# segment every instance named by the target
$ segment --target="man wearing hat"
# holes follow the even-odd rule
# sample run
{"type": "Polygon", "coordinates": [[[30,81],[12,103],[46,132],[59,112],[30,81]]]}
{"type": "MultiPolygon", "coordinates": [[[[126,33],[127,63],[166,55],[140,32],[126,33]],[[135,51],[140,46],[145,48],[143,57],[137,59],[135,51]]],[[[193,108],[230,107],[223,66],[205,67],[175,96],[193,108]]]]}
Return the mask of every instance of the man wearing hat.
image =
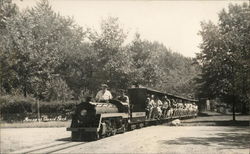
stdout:
{"type": "Polygon", "coordinates": [[[96,96],[96,101],[98,102],[103,101],[107,101],[111,99],[112,99],[112,95],[110,91],[108,89],[107,91],[108,85],[106,84],[102,84],[101,86],[102,90],[99,91],[96,96]]]}

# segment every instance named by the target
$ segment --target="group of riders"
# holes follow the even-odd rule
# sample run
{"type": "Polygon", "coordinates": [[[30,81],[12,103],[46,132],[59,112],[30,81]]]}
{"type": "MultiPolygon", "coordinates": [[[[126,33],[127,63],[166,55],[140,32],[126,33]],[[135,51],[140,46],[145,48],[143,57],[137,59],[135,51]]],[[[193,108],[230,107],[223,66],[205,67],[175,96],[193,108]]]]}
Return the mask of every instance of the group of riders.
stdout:
{"type": "Polygon", "coordinates": [[[191,116],[197,114],[198,110],[198,106],[194,103],[185,103],[184,100],[180,99],[170,99],[166,96],[162,97],[161,99],[157,96],[152,95],[148,97],[147,96],[146,105],[147,105],[146,110],[147,119],[155,119],[168,118],[168,117],[189,115],[191,116]]]}
{"type": "MultiPolygon", "coordinates": [[[[184,100],[176,98],[177,99],[171,99],[166,96],[163,96],[160,100],[160,97],[153,95],[149,96],[148,96],[145,103],[146,103],[146,113],[147,119],[157,119],[166,118],[174,116],[184,116],[189,115],[191,116],[197,114],[198,110],[198,106],[194,103],[186,102],[184,102],[184,100]]],[[[107,88],[108,88],[107,84],[103,84],[101,85],[101,89],[97,94],[95,100],[99,102],[104,102],[109,100],[113,98],[112,94],[111,93],[107,88]]],[[[120,90],[120,94],[116,99],[120,101],[129,108],[129,97],[126,95],[125,90],[120,90]]]]}

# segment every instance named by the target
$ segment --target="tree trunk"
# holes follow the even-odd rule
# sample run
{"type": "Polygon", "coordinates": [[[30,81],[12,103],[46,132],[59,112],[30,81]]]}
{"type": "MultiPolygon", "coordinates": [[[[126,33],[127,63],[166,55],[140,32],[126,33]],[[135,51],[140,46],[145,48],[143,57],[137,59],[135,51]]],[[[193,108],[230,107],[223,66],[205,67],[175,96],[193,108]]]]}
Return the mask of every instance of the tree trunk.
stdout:
{"type": "Polygon", "coordinates": [[[234,66],[232,66],[232,70],[233,78],[232,77],[233,81],[232,79],[233,89],[233,104],[232,108],[233,112],[233,121],[237,120],[236,119],[235,114],[235,102],[236,104],[235,100],[236,102],[235,95],[235,75],[234,66]]]}
{"type": "Polygon", "coordinates": [[[27,97],[27,90],[26,83],[24,84],[23,93],[24,97],[27,97]]]}
{"type": "Polygon", "coordinates": [[[37,120],[39,123],[41,118],[40,117],[40,104],[38,103],[40,103],[38,99],[37,101],[37,120]]]}
{"type": "Polygon", "coordinates": [[[233,104],[232,108],[233,112],[233,121],[237,120],[236,119],[235,114],[235,96],[233,96],[233,104]]]}

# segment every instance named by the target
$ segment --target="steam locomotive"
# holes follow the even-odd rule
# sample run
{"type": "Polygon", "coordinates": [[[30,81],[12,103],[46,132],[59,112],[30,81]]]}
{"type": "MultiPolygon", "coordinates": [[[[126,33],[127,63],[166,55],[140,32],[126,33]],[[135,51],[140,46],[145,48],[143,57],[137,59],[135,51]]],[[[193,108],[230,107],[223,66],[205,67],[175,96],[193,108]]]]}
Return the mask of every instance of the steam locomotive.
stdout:
{"type": "Polygon", "coordinates": [[[175,119],[196,117],[198,110],[185,110],[176,106],[172,106],[173,110],[172,114],[168,115],[162,115],[161,117],[153,118],[148,117],[147,112],[147,100],[148,96],[152,95],[156,96],[160,98],[167,96],[169,99],[174,100],[185,106],[191,104],[196,106],[197,100],[189,99],[167,93],[162,92],[148,88],[141,88],[137,87],[128,89],[128,94],[130,101],[129,105],[117,100],[111,100],[108,102],[92,102],[90,98],[89,98],[84,102],[81,103],[77,106],[72,118],[71,126],[66,130],[71,132],[71,137],[73,141],[90,140],[97,140],[101,138],[106,137],[113,135],[117,133],[123,133],[129,130],[131,130],[154,124],[159,124],[171,120],[175,119]]]}

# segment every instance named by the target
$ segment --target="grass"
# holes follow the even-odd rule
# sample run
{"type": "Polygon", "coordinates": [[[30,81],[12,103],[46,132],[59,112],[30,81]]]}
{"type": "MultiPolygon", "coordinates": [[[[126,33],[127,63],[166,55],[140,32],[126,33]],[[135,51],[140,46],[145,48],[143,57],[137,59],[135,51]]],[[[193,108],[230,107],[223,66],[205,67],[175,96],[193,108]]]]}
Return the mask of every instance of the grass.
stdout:
{"type": "Polygon", "coordinates": [[[250,126],[250,116],[248,115],[236,115],[236,121],[233,121],[232,119],[232,115],[227,115],[213,112],[210,112],[206,113],[198,114],[200,115],[196,118],[184,120],[183,119],[182,124],[185,126],[250,126]]]}
{"type": "Polygon", "coordinates": [[[48,122],[21,122],[11,123],[1,122],[0,124],[0,128],[40,128],[57,127],[69,127],[71,121],[52,121],[48,122]]]}

